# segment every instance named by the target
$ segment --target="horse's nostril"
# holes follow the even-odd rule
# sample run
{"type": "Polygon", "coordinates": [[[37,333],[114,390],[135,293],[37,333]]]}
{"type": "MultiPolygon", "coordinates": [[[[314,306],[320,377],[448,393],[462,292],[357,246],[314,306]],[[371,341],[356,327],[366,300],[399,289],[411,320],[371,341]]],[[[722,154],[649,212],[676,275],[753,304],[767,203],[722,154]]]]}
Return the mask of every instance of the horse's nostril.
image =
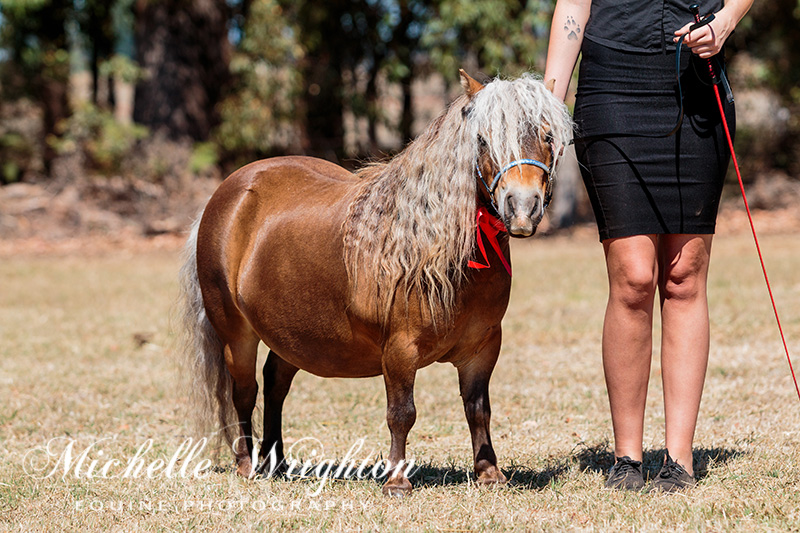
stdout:
{"type": "Polygon", "coordinates": [[[533,199],[531,212],[531,216],[535,216],[540,212],[541,202],[541,198],[539,194],[535,195],[533,199]]]}
{"type": "Polygon", "coordinates": [[[508,214],[513,216],[515,213],[515,207],[516,201],[515,197],[511,194],[510,194],[506,196],[506,211],[508,214]]]}

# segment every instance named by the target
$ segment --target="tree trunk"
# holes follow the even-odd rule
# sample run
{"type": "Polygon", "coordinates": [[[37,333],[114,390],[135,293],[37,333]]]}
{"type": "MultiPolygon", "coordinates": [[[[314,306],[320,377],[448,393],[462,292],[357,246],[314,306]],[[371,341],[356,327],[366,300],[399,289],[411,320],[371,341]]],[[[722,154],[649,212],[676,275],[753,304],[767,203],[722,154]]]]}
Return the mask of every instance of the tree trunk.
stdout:
{"type": "Polygon", "coordinates": [[[134,120],[155,130],[163,130],[173,139],[188,137],[194,140],[205,140],[219,120],[216,107],[230,78],[229,63],[231,53],[228,32],[229,8],[225,0],[162,0],[158,1],[138,0],[135,6],[136,21],[135,30],[137,60],[146,73],[146,78],[137,85],[134,104],[134,120]]]}
{"type": "Polygon", "coordinates": [[[46,76],[39,82],[39,97],[43,111],[43,136],[42,140],[43,152],[43,161],[45,173],[50,174],[53,162],[58,155],[49,140],[60,136],[58,127],[59,123],[70,116],[70,111],[68,101],[68,89],[67,76],[46,76]]]}
{"type": "Polygon", "coordinates": [[[403,100],[401,120],[399,130],[402,140],[404,146],[413,140],[413,123],[414,115],[412,93],[412,88],[413,76],[409,68],[409,74],[401,79],[401,84],[403,100]]]}
{"type": "Polygon", "coordinates": [[[410,142],[413,138],[413,121],[414,115],[412,95],[412,85],[414,78],[414,70],[412,52],[417,48],[418,40],[409,36],[409,29],[415,19],[407,1],[400,1],[400,8],[401,20],[395,32],[395,52],[400,62],[407,67],[407,72],[400,80],[402,92],[402,111],[399,130],[404,145],[410,142]]]}
{"type": "Polygon", "coordinates": [[[52,164],[57,155],[49,140],[60,136],[58,125],[71,115],[68,98],[69,69],[66,21],[72,3],[68,0],[53,0],[50,5],[44,8],[39,16],[41,31],[39,37],[44,58],[44,64],[35,79],[35,91],[43,109],[43,129],[42,133],[43,161],[45,172],[50,175],[52,164]]]}
{"type": "Polygon", "coordinates": [[[113,53],[114,37],[113,24],[110,4],[104,0],[94,0],[86,2],[86,14],[83,20],[84,26],[83,30],[89,40],[90,56],[90,68],[92,76],[92,92],[91,99],[93,104],[106,108],[113,108],[113,89],[109,81],[104,101],[99,101],[100,69],[101,63],[109,59],[113,53]]]}
{"type": "Polygon", "coordinates": [[[369,77],[365,91],[365,96],[367,107],[368,135],[369,143],[369,151],[371,155],[375,155],[379,153],[379,147],[377,139],[377,124],[380,117],[379,97],[377,87],[377,80],[380,70],[380,63],[384,58],[376,56],[369,71],[369,77]]]}
{"type": "Polygon", "coordinates": [[[323,51],[317,57],[307,59],[305,79],[306,119],[305,131],[307,136],[305,150],[308,154],[338,162],[344,157],[344,126],[343,119],[344,107],[343,102],[342,61],[334,51],[323,51]]]}

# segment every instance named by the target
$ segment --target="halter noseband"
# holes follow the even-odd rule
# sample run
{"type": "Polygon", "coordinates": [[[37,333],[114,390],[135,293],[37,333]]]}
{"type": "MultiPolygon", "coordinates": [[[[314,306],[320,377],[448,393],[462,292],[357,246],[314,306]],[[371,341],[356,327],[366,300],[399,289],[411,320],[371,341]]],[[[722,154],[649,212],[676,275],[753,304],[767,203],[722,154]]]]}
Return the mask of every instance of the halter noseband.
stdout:
{"type": "Polygon", "coordinates": [[[504,173],[517,166],[526,165],[531,165],[541,169],[547,174],[548,178],[547,191],[543,206],[543,211],[547,208],[550,202],[551,196],[550,192],[553,180],[552,173],[553,169],[542,162],[535,159],[521,159],[512,162],[504,166],[495,176],[491,183],[491,185],[487,184],[482,174],[478,163],[476,161],[476,170],[481,181],[484,185],[489,195],[490,202],[496,213],[500,214],[494,199],[494,193],[504,173]]]}

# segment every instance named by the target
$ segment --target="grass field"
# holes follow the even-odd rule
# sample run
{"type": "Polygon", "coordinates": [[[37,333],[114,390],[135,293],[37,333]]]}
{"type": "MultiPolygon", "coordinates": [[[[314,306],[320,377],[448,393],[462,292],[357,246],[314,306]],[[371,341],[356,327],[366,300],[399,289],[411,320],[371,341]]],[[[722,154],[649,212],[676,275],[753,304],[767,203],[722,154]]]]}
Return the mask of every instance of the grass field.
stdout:
{"type": "MultiPolygon", "coordinates": [[[[168,460],[191,431],[185,397],[178,386],[168,317],[176,295],[177,251],[162,251],[10,255],[0,258],[0,530],[255,530],[304,529],[402,531],[523,530],[706,530],[779,531],[800,529],[800,412],[750,236],[718,236],[714,245],[710,281],[712,348],[706,388],[697,431],[695,460],[701,483],[689,493],[673,495],[630,494],[602,489],[605,472],[612,462],[610,422],[600,360],[600,333],[607,289],[601,248],[593,237],[539,238],[513,244],[514,286],[505,325],[503,351],[491,385],[494,441],[501,468],[511,480],[505,488],[483,489],[471,484],[471,451],[453,367],[438,364],[420,371],[416,386],[417,422],[410,435],[408,455],[424,466],[412,479],[416,492],[403,501],[385,499],[376,480],[332,481],[315,497],[316,480],[243,480],[221,467],[204,479],[174,476],[86,479],[59,472],[48,478],[43,448],[54,438],[66,437],[85,447],[104,439],[91,454],[102,463],[113,457],[126,462],[148,438],[154,442],[146,461],[168,460]]],[[[325,380],[300,373],[286,402],[284,432],[288,445],[310,436],[320,440],[326,458],[341,460],[359,437],[365,442],[360,459],[388,454],[389,437],[384,418],[384,393],[381,379],[325,380]]],[[[762,241],[791,350],[800,364],[800,236],[772,235],[762,241]]],[[[645,436],[645,468],[654,476],[663,446],[663,411],[657,348],[652,373],[645,436]]],[[[224,452],[217,464],[227,467],[231,458],[224,452]]]]}

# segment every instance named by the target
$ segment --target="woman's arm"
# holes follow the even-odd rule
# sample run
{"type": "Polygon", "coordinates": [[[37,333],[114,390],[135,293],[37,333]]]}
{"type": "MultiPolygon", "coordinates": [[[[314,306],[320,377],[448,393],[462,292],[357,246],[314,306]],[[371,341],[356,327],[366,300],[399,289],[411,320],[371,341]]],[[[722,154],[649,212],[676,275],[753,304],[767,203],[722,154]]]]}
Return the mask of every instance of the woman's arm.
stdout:
{"type": "Polygon", "coordinates": [[[752,6],[754,0],[727,0],[721,10],[715,14],[715,20],[693,32],[689,32],[689,28],[693,23],[689,23],[675,32],[674,42],[677,42],[680,36],[686,34],[684,42],[693,52],[702,58],[708,58],[718,54],[730,34],[752,6]]]}
{"type": "Polygon", "coordinates": [[[590,15],[591,0],[557,0],[552,20],[544,79],[548,81],[555,80],[553,94],[563,101],[566,95],[575,65],[580,51],[586,24],[590,15]]]}

